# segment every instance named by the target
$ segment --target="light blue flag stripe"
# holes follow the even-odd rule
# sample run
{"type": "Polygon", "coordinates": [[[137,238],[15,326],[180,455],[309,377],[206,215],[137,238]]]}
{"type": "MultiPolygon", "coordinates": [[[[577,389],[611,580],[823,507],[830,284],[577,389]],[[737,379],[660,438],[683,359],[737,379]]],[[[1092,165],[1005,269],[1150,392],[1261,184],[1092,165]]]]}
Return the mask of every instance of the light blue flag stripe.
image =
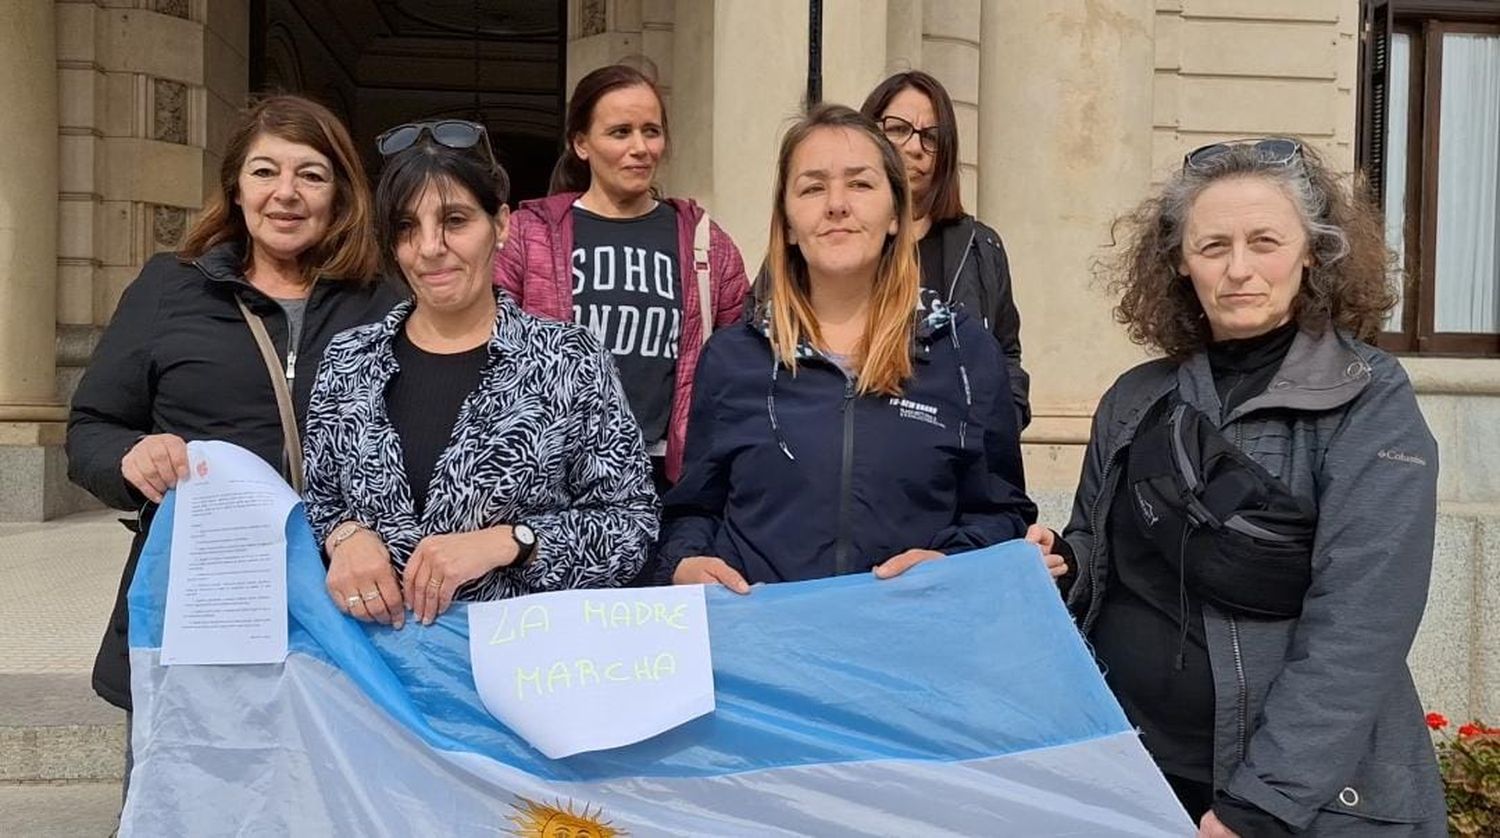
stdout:
{"type": "MultiPolygon", "coordinates": [[[[324,591],[324,567],[300,507],[288,520],[290,641],[292,654],[312,656],[339,669],[375,706],[431,747],[495,760],[545,781],[592,782],[623,778],[702,778],[770,769],[882,760],[967,761],[1129,734],[1131,727],[1101,680],[1032,545],[1014,542],[922,565],[899,579],[880,581],[867,574],[798,584],[759,587],[747,597],[711,589],[708,606],[717,698],[717,712],[636,745],[554,761],[543,757],[484,711],[469,671],[466,611],[460,603],[430,628],[410,623],[401,631],[361,624],[339,613],[324,591]]],[[[155,518],[130,594],[132,648],[159,648],[174,502],[171,494],[155,518]]]]}

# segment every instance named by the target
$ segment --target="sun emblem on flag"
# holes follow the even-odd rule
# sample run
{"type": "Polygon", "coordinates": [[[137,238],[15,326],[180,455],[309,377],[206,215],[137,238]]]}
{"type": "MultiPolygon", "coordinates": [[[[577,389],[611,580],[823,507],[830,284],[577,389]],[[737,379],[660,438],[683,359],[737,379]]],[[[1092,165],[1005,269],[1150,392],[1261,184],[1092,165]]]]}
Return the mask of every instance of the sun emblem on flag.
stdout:
{"type": "Polygon", "coordinates": [[[510,804],[515,812],[508,817],[514,824],[510,834],[522,838],[623,838],[629,834],[625,830],[612,826],[610,822],[602,819],[602,807],[591,812],[587,804],[581,811],[575,811],[571,800],[565,805],[558,801],[550,805],[519,797],[519,802],[510,804]]]}

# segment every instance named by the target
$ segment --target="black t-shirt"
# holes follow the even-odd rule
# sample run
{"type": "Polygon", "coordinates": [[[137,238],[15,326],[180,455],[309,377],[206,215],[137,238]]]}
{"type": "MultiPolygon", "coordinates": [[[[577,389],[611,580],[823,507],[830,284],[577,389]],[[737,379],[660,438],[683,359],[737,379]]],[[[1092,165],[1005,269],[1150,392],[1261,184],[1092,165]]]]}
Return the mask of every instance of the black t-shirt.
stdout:
{"type": "Polygon", "coordinates": [[[644,215],[627,219],[605,218],[574,205],[574,247],[571,255],[574,322],[587,327],[613,356],[630,406],[649,446],[665,438],[672,407],[682,312],[682,298],[676,210],[664,201],[644,215]]]}
{"type": "Polygon", "coordinates": [[[439,458],[449,443],[458,414],[465,400],[478,386],[488,359],[488,343],[459,353],[443,354],[427,352],[413,344],[402,329],[395,336],[392,349],[400,371],[391,379],[386,391],[387,411],[400,441],[405,469],[417,516],[423,514],[430,484],[439,458]]]}
{"type": "Polygon", "coordinates": [[[954,220],[933,223],[926,234],[918,242],[919,257],[921,272],[922,286],[939,294],[944,301],[949,301],[952,278],[943,264],[942,240],[944,231],[958,221],[954,220]]]}
{"type": "MultiPolygon", "coordinates": [[[[1164,773],[1199,782],[1212,783],[1215,692],[1204,632],[1201,601],[1182,585],[1180,573],[1140,526],[1129,494],[1130,476],[1127,464],[1112,500],[1106,534],[1113,558],[1105,601],[1091,635],[1096,655],[1106,669],[1105,677],[1132,723],[1142,729],[1143,743],[1164,773]]],[[[1297,331],[1296,323],[1290,323],[1259,336],[1210,344],[1207,354],[1224,415],[1254,395],[1264,392],[1279,368],[1297,331]]]]}

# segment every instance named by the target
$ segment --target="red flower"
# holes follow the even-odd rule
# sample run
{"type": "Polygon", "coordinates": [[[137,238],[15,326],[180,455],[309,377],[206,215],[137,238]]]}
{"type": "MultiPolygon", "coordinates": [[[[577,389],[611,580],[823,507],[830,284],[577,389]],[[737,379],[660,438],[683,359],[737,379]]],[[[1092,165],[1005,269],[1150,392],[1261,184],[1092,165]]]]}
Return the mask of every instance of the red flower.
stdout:
{"type": "Polygon", "coordinates": [[[1426,714],[1426,723],[1429,728],[1433,730],[1440,730],[1447,727],[1449,723],[1448,719],[1444,715],[1434,712],[1426,714]]]}
{"type": "Polygon", "coordinates": [[[1467,723],[1458,728],[1458,734],[1460,738],[1465,739],[1471,738],[1487,732],[1482,726],[1474,723],[1467,723]]]}

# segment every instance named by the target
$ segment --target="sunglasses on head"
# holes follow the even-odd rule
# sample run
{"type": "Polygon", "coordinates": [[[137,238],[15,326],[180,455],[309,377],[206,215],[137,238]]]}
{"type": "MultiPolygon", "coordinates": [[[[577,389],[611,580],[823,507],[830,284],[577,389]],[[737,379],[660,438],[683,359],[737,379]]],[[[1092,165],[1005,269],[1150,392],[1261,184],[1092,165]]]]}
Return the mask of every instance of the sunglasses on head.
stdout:
{"type": "Polygon", "coordinates": [[[1238,140],[1210,144],[1202,146],[1187,153],[1184,158],[1183,170],[1199,168],[1237,148],[1250,146],[1260,161],[1269,165],[1287,165],[1302,158],[1302,146],[1300,142],[1287,138],[1266,138],[1238,140]]]}
{"type": "Polygon", "coordinates": [[[486,128],[480,123],[452,119],[406,123],[393,127],[376,137],[377,150],[384,157],[389,157],[417,145],[424,133],[430,136],[435,143],[458,151],[481,147],[485,158],[493,169],[498,166],[488,139],[486,128]]]}

